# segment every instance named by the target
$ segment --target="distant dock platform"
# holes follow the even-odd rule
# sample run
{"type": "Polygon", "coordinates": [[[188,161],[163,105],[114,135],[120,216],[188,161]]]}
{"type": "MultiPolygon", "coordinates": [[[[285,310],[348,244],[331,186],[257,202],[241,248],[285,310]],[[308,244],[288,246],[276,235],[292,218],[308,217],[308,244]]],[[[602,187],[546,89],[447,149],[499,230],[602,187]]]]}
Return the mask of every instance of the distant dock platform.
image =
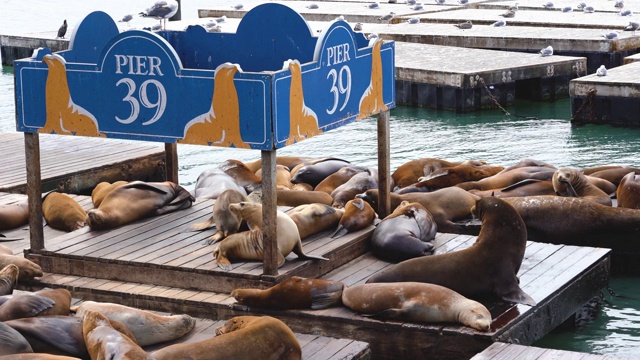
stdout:
{"type": "Polygon", "coordinates": [[[503,343],[494,343],[484,351],[471,358],[471,360],[495,360],[518,359],[557,360],[555,359],[578,360],[623,360],[628,358],[606,355],[589,354],[578,352],[543,348],[503,343]]]}

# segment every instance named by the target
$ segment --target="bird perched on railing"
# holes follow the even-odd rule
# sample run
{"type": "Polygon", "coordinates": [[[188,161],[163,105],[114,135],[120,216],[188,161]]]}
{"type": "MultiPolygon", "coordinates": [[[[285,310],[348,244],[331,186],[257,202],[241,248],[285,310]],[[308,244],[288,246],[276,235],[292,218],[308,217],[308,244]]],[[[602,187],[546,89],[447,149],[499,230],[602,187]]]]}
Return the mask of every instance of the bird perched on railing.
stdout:
{"type": "Polygon", "coordinates": [[[58,28],[57,38],[64,38],[65,35],[67,30],[67,23],[66,19],[65,19],[59,29],[58,28]]]}
{"type": "Polygon", "coordinates": [[[620,9],[624,8],[624,1],[622,0],[616,0],[615,5],[614,3],[614,7],[617,9],[620,9]]]}
{"type": "Polygon", "coordinates": [[[573,10],[571,6],[566,6],[562,8],[562,12],[565,13],[572,12],[573,10]]]}
{"type": "Polygon", "coordinates": [[[594,7],[592,6],[586,6],[583,8],[583,12],[586,13],[594,13],[595,11],[594,7]]]}
{"type": "Polygon", "coordinates": [[[505,20],[499,20],[490,25],[490,26],[495,27],[503,27],[507,25],[507,24],[505,20]]]}
{"type": "Polygon", "coordinates": [[[543,4],[543,7],[546,9],[552,9],[554,8],[554,4],[551,2],[547,2],[543,4]]]}
{"type": "Polygon", "coordinates": [[[166,29],[166,20],[172,17],[177,13],[179,5],[177,1],[173,0],[163,1],[156,1],[152,6],[148,8],[144,11],[139,13],[140,16],[145,17],[151,17],[160,20],[160,25],[161,23],[163,29],[166,29]]]}
{"type": "Polygon", "coordinates": [[[382,21],[390,23],[391,21],[395,16],[395,12],[389,12],[388,14],[383,16],[378,19],[381,21],[382,21]]]}

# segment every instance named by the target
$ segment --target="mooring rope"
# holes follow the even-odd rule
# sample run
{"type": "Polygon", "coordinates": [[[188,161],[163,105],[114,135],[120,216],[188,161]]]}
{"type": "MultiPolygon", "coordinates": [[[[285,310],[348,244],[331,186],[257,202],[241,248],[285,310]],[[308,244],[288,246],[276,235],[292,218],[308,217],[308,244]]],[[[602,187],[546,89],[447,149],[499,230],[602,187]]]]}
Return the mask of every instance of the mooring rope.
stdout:
{"type": "Polygon", "coordinates": [[[513,116],[526,119],[529,120],[538,120],[539,118],[537,117],[520,115],[518,114],[513,114],[509,112],[502,106],[501,105],[495,96],[494,96],[485,82],[483,78],[479,78],[478,80],[483,86],[486,91],[493,102],[504,114],[509,116],[513,116]]]}
{"type": "Polygon", "coordinates": [[[587,91],[587,96],[586,94],[585,99],[575,113],[575,115],[571,117],[571,121],[572,123],[575,119],[582,111],[587,104],[590,106],[589,119],[590,122],[594,122],[595,116],[595,101],[594,101],[597,90],[594,88],[592,88],[587,91]]]}

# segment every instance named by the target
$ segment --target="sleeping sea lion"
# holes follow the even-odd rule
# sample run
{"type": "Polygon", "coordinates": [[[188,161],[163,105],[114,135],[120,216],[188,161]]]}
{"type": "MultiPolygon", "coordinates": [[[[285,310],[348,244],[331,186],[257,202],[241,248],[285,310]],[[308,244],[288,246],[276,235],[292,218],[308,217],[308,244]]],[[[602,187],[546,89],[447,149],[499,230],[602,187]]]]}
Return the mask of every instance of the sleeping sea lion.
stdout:
{"type": "Polygon", "coordinates": [[[54,191],[46,194],[43,198],[42,207],[43,215],[49,226],[56,229],[69,232],[79,229],[85,226],[86,212],[78,202],[66,194],[54,191]]]}
{"type": "Polygon", "coordinates": [[[377,217],[376,213],[372,206],[361,198],[358,198],[348,201],[344,209],[344,213],[340,220],[337,228],[331,236],[333,238],[339,238],[350,232],[358,231],[367,227],[372,224],[377,217]]]}
{"type": "Polygon", "coordinates": [[[330,175],[336,172],[343,167],[351,164],[348,161],[334,158],[323,158],[306,163],[298,168],[291,171],[292,175],[291,183],[295,184],[300,182],[309,184],[315,188],[320,182],[330,175]]]}
{"type": "Polygon", "coordinates": [[[106,195],[114,189],[120,186],[128,183],[128,181],[117,181],[113,183],[105,182],[101,182],[96,185],[92,191],[91,196],[93,204],[95,208],[99,207],[99,206],[106,195]]]}
{"type": "Polygon", "coordinates": [[[353,176],[345,183],[337,187],[331,194],[333,200],[332,207],[344,208],[344,205],[350,200],[354,199],[356,195],[370,189],[378,189],[378,170],[369,167],[367,170],[358,173],[353,176]]]}
{"type": "Polygon", "coordinates": [[[16,228],[27,224],[29,219],[29,211],[27,199],[13,204],[6,204],[0,205],[0,230],[7,230],[16,228]]]}
{"type": "Polygon", "coordinates": [[[344,209],[337,209],[325,204],[314,203],[312,204],[306,204],[298,206],[290,210],[286,213],[295,223],[298,229],[301,239],[304,239],[311,235],[315,234],[324,230],[335,227],[339,222],[344,213],[344,209]]]}
{"type": "Polygon", "coordinates": [[[248,195],[245,189],[237,183],[235,179],[221,170],[217,169],[209,169],[211,170],[206,170],[199,174],[193,192],[193,196],[197,199],[217,199],[220,194],[227,190],[236,190],[244,195],[248,195]]]}
{"type": "Polygon", "coordinates": [[[261,188],[262,180],[242,162],[238,160],[232,159],[228,159],[217,167],[222,171],[233,178],[237,184],[245,189],[247,193],[254,191],[261,188]]]}
{"type": "Polygon", "coordinates": [[[19,270],[18,281],[26,281],[31,280],[36,277],[40,277],[44,275],[41,267],[37,264],[21,256],[0,253],[0,268],[3,268],[8,265],[11,264],[18,266],[19,270]]]}
{"type": "Polygon", "coordinates": [[[96,311],[87,310],[83,315],[82,330],[84,340],[91,359],[150,359],[147,353],[137,344],[125,335],[114,329],[109,320],[106,316],[96,311]]]}
{"type": "Polygon", "coordinates": [[[0,270],[0,296],[12,294],[14,288],[17,283],[18,278],[19,274],[19,268],[14,264],[9,264],[0,270]]]}
{"type": "Polygon", "coordinates": [[[640,176],[634,172],[630,172],[622,178],[620,182],[616,192],[617,202],[618,207],[625,208],[636,209],[640,209],[640,176]]]}
{"type": "MultiPolygon", "coordinates": [[[[8,325],[3,322],[0,322],[0,356],[10,355],[14,356],[21,353],[33,353],[33,350],[28,341],[17,331],[8,325]]],[[[10,359],[14,357],[9,357],[10,359]]]]}
{"type": "Polygon", "coordinates": [[[353,176],[358,173],[366,170],[366,168],[358,166],[352,165],[344,166],[334,173],[328,176],[317,185],[313,190],[325,192],[330,195],[336,188],[345,183],[353,176]]]}

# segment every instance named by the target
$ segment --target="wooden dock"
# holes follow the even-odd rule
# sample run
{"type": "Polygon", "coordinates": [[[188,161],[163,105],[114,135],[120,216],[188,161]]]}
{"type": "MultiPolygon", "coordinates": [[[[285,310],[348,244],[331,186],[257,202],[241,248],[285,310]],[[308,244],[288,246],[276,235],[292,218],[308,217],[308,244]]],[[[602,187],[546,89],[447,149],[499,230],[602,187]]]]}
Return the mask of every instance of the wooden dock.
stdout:
{"type": "Polygon", "coordinates": [[[471,358],[471,360],[496,360],[519,359],[556,360],[554,359],[573,360],[622,360],[626,358],[609,355],[600,355],[577,352],[526,346],[516,344],[498,343],[494,343],[485,350],[471,358]]]}
{"type": "Polygon", "coordinates": [[[57,32],[49,32],[45,33],[37,33],[26,35],[18,35],[0,34],[0,56],[2,59],[2,66],[13,66],[13,60],[31,57],[34,49],[41,47],[46,47],[54,51],[59,51],[66,50],[69,45],[69,39],[56,39],[57,32]]]}
{"type": "MultiPolygon", "coordinates": [[[[47,249],[41,252],[27,251],[27,257],[41,264],[48,273],[41,279],[19,285],[31,291],[45,286],[67,288],[77,297],[87,300],[118,302],[127,305],[160,311],[188,313],[194,316],[218,320],[244,314],[266,314],[278,317],[290,326],[294,331],[370,342],[373,357],[379,359],[412,358],[467,359],[498,341],[530,344],[542,337],[569,317],[584,303],[599,292],[609,282],[609,249],[555,245],[529,242],[519,274],[521,287],[539,303],[534,307],[499,302],[486,304],[494,319],[490,333],[481,333],[462,326],[450,325],[429,325],[391,321],[385,322],[363,317],[344,307],[337,307],[319,311],[305,310],[274,311],[238,305],[229,295],[230,289],[238,287],[263,287],[291,275],[318,277],[341,281],[348,285],[361,284],[370,276],[390,265],[367,252],[362,254],[367,245],[363,240],[349,238],[350,244],[336,245],[327,241],[326,234],[303,242],[306,253],[329,256],[331,262],[287,260],[276,279],[261,277],[262,265],[257,262],[235,264],[234,270],[229,273],[218,271],[211,256],[211,248],[201,244],[208,234],[183,232],[185,226],[193,222],[201,221],[211,213],[211,201],[195,203],[192,208],[105,232],[91,232],[80,230],[46,241],[47,249]],[[344,259],[358,252],[350,261],[337,266],[336,257],[344,259]],[[224,290],[210,290],[213,286],[224,290]],[[327,249],[338,246],[333,252],[327,249]]],[[[439,233],[436,238],[438,253],[454,251],[468,247],[476,240],[473,236],[439,233]]]]}
{"type": "MultiPolygon", "coordinates": [[[[95,185],[102,181],[132,180],[155,181],[165,181],[165,153],[163,144],[144,142],[56,135],[40,134],[42,192],[57,189],[64,192],[77,194],[90,192],[95,185]]],[[[0,176],[0,192],[25,193],[27,184],[24,133],[0,133],[0,152],[6,156],[3,166],[3,172],[0,176]]]]}
{"type": "Polygon", "coordinates": [[[477,49],[462,49],[457,47],[400,42],[396,42],[396,103],[404,105],[419,106],[463,112],[495,107],[497,100],[502,107],[513,106],[517,97],[540,101],[552,101],[569,96],[568,85],[571,79],[577,77],[576,69],[586,69],[586,58],[559,56],[543,57],[537,54],[529,54],[501,51],[477,49]]]}
{"type": "Polygon", "coordinates": [[[607,76],[597,76],[593,74],[572,80],[569,87],[571,100],[572,122],[579,124],[589,123],[602,124],[609,124],[617,126],[640,127],[640,117],[637,110],[640,109],[640,63],[633,62],[613,69],[608,69],[607,76]]]}

